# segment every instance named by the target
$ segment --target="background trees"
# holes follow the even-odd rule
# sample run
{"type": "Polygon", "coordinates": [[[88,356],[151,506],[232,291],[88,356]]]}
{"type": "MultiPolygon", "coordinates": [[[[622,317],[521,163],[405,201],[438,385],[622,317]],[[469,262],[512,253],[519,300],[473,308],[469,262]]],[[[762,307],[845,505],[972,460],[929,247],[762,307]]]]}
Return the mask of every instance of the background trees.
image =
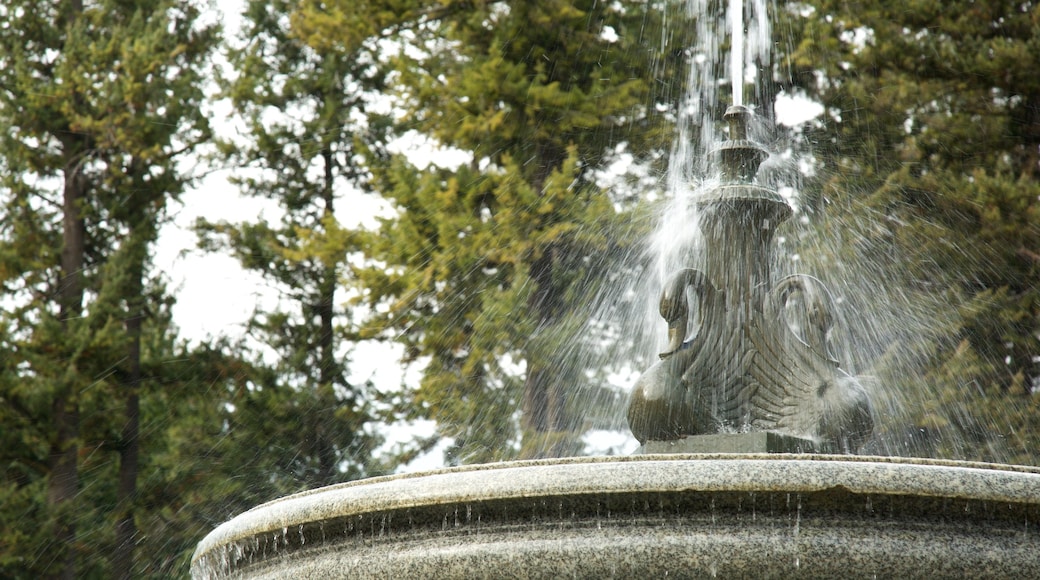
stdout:
{"type": "Polygon", "coordinates": [[[310,43],[351,53],[364,38],[405,42],[416,48],[397,53],[393,83],[403,126],[469,155],[470,163],[457,167],[418,169],[399,156],[386,161],[371,159],[376,186],[398,211],[363,248],[371,263],[359,272],[363,300],[379,313],[366,324],[366,337],[384,336],[406,343],[407,360],[428,360],[414,403],[417,411],[437,420],[443,435],[454,438],[455,455],[466,461],[568,454],[578,451],[581,419],[571,408],[584,389],[586,362],[573,347],[592,295],[622,247],[631,243],[631,226],[595,177],[621,145],[644,160],[658,154],[671,142],[666,120],[655,107],[674,108],[680,84],[679,59],[666,58],[682,38],[662,35],[663,13],[645,5],[547,0],[521,3],[305,3],[295,22],[310,43]],[[363,31],[363,35],[337,35],[334,30],[363,31]]]}
{"type": "Polygon", "coordinates": [[[3,274],[6,308],[2,338],[4,425],[18,425],[18,431],[4,430],[4,493],[23,511],[9,522],[15,538],[0,564],[26,574],[71,577],[105,571],[120,578],[132,575],[139,523],[138,484],[142,471],[141,401],[158,386],[149,366],[169,353],[151,351],[149,346],[169,346],[162,338],[169,329],[164,288],[149,269],[148,254],[169,201],[180,193],[187,180],[176,161],[209,136],[208,121],[200,112],[202,70],[217,39],[214,29],[199,22],[197,8],[187,3],[12,3],[2,8],[5,24],[0,29],[0,117],[7,128],[2,143],[4,198],[3,274]],[[87,550],[86,545],[107,546],[108,550],[87,550]]]}
{"type": "MultiPolygon", "coordinates": [[[[448,463],[581,453],[583,432],[612,422],[626,400],[602,378],[617,365],[654,354],[642,328],[609,328],[596,310],[630,310],[653,298],[625,296],[630,280],[647,276],[639,241],[652,224],[650,196],[660,194],[694,31],[684,4],[542,0],[528,2],[438,1],[247,2],[241,32],[223,48],[233,73],[215,76],[216,22],[192,2],[7,2],[0,10],[0,157],[0,576],[168,576],[183,574],[195,542],[227,517],[287,492],[390,470],[435,443],[449,441],[448,463]],[[280,292],[276,308],[258,307],[245,333],[186,345],[170,315],[175,297],[151,258],[159,230],[192,177],[189,161],[212,143],[210,163],[230,166],[243,193],[276,201],[281,213],[269,221],[198,223],[204,248],[232,255],[280,292]],[[350,346],[367,340],[394,341],[424,374],[419,385],[372,385],[349,377],[350,346]],[[398,456],[380,447],[385,421],[436,420],[439,432],[398,456]],[[231,100],[237,136],[215,141],[206,104],[215,97],[231,100]],[[371,231],[355,225],[361,196],[379,196],[391,208],[371,231]],[[436,163],[417,168],[402,151],[410,141],[429,144],[436,163]],[[606,169],[629,158],[645,178],[606,169]]],[[[826,279],[843,305],[846,352],[856,371],[876,378],[884,430],[875,451],[1037,463],[1037,367],[1040,164],[1040,7],[1032,2],[857,3],[813,0],[777,10],[779,78],[784,91],[822,104],[819,118],[782,136],[812,174],[798,200],[805,224],[786,231],[786,242],[809,271],[826,279]]]]}
{"type": "Polygon", "coordinates": [[[810,2],[814,10],[801,20],[800,44],[791,55],[791,86],[823,104],[825,112],[812,132],[819,161],[821,196],[826,200],[824,236],[845,237],[843,259],[872,275],[883,300],[860,301],[857,307],[883,320],[892,316],[875,303],[900,305],[896,319],[872,327],[879,332],[868,356],[879,355],[872,367],[907,409],[908,421],[928,452],[980,459],[1029,461],[1037,439],[1038,303],[1040,180],[1040,82],[1028,72],[1039,63],[1040,6],[1030,2],[925,2],[893,7],[881,2],[860,3],[854,12],[835,2],[810,2]]]}
{"type": "Polygon", "coordinates": [[[246,331],[250,338],[265,346],[260,355],[270,362],[253,367],[267,367],[257,380],[256,398],[268,407],[270,445],[265,448],[264,466],[282,479],[285,492],[316,487],[368,475],[378,437],[369,422],[376,421],[370,389],[348,381],[347,365],[345,296],[341,289],[353,240],[338,220],[354,218],[344,194],[360,195],[368,180],[357,149],[368,143],[377,148],[385,145],[385,123],[368,112],[373,92],[383,89],[385,72],[372,53],[361,50],[349,55],[308,47],[294,35],[288,22],[296,3],[256,1],[246,3],[242,31],[229,53],[229,78],[220,78],[221,87],[245,128],[245,135],[220,144],[222,155],[235,170],[233,181],[246,195],[269,197],[283,210],[280,223],[199,223],[203,248],[233,253],[245,268],[261,273],[280,294],[280,304],[272,311],[257,310],[246,331]],[[326,248],[330,238],[348,246],[326,248]]]}

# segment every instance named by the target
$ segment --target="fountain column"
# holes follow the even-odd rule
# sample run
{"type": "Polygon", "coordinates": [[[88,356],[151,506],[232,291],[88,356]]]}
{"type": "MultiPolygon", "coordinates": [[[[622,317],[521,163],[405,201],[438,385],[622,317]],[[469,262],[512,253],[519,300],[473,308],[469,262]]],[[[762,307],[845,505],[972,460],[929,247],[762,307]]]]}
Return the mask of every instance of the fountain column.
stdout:
{"type": "MultiPolygon", "coordinates": [[[[776,450],[791,451],[790,437],[803,442],[792,444],[800,450],[855,451],[869,436],[873,425],[870,402],[862,385],[829,357],[826,341],[832,318],[826,292],[815,278],[800,275],[777,280],[773,277],[775,229],[793,213],[791,207],[778,193],[757,183],[758,166],[767,156],[766,150],[748,138],[749,110],[735,105],[724,115],[730,126],[729,138],[716,152],[721,171],[721,184],[698,199],[699,225],[703,233],[706,264],[704,271],[687,268],[676,273],[665,285],[659,310],[669,326],[669,345],[659,361],[643,374],[634,389],[627,418],[634,435],[650,451],[708,451],[704,446],[719,445],[718,438],[691,441],[692,436],[769,432],[788,441],[776,450]],[[806,324],[798,337],[786,322],[789,298],[800,293],[806,324]],[[692,320],[700,321],[694,336],[686,337],[692,320]],[[671,442],[665,448],[656,442],[671,442]]],[[[769,451],[755,446],[742,451],[769,451]]]]}

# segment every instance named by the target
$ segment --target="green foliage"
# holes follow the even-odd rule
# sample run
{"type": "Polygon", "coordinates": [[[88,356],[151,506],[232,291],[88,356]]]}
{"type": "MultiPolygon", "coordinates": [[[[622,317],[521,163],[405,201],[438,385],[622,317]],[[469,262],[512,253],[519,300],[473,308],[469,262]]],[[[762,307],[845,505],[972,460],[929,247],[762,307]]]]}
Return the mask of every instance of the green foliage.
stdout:
{"type": "Polygon", "coordinates": [[[793,86],[823,103],[826,113],[812,133],[823,179],[822,197],[830,202],[828,219],[835,229],[853,227],[855,233],[840,234],[860,247],[843,246],[864,259],[886,298],[906,309],[902,321],[892,320],[894,334],[921,324],[918,344],[910,346],[908,333],[889,345],[903,351],[882,354],[872,371],[895,381],[907,408],[906,430],[925,434],[925,451],[962,457],[1035,462],[1035,421],[1024,411],[1035,408],[1040,369],[1035,361],[1039,352],[1040,293],[1038,289],[1040,228],[1040,80],[1028,72],[1040,64],[1040,6],[1026,2],[909,2],[894,6],[881,2],[859,3],[853,11],[844,2],[807,2],[815,11],[803,19],[800,44],[790,56],[793,86]],[[921,376],[921,381],[904,384],[907,376],[921,376]]]}
{"type": "MultiPolygon", "coordinates": [[[[365,173],[357,164],[357,147],[380,148],[386,123],[368,111],[374,93],[384,88],[384,73],[372,55],[360,50],[351,55],[308,47],[294,36],[287,17],[296,3],[252,1],[245,6],[243,32],[228,53],[233,75],[220,79],[221,91],[233,104],[236,117],[248,128],[245,138],[219,143],[223,158],[235,168],[233,180],[247,194],[275,200],[283,211],[281,223],[199,223],[200,243],[204,249],[233,253],[245,268],[258,272],[281,293],[281,303],[270,311],[256,311],[246,331],[269,351],[255,350],[254,403],[264,407],[264,420],[278,425],[271,434],[278,445],[265,449],[270,463],[281,467],[272,474],[277,489],[300,489],[347,481],[385,468],[371,454],[380,441],[367,424],[378,419],[373,388],[348,382],[346,342],[340,330],[350,321],[337,293],[354,236],[336,222],[337,206],[365,185],[365,173]]],[[[272,431],[259,423],[235,426],[247,432],[272,431]]]]}
{"type": "Polygon", "coordinates": [[[133,464],[153,441],[139,429],[138,402],[148,405],[159,387],[154,370],[171,356],[167,292],[149,270],[149,249],[166,214],[167,203],[181,192],[187,180],[177,166],[178,157],[209,137],[208,121],[200,110],[202,65],[217,40],[216,29],[198,24],[198,8],[189,2],[153,3],[8,2],[2,9],[4,25],[0,26],[0,122],[11,129],[0,136],[2,224],[0,280],[6,292],[0,346],[4,363],[0,377],[4,518],[13,539],[0,541],[0,574],[21,578],[66,574],[96,577],[131,574],[133,544],[115,532],[117,522],[130,523],[130,533],[150,517],[138,502],[139,480],[154,475],[133,464]],[[148,347],[166,345],[158,352],[148,347]]]}
{"type": "Polygon", "coordinates": [[[286,457],[285,448],[300,437],[296,415],[286,416],[284,400],[292,396],[280,390],[281,398],[274,399],[257,378],[271,372],[251,365],[239,356],[245,345],[222,340],[208,345],[166,347],[164,360],[150,368],[150,380],[161,387],[142,402],[144,416],[149,418],[142,427],[142,472],[140,506],[148,506],[139,517],[142,534],[140,548],[145,555],[141,573],[160,578],[185,575],[196,544],[217,525],[258,504],[303,489],[307,476],[286,457]]]}
{"type": "MultiPolygon", "coordinates": [[[[575,292],[591,289],[588,268],[580,262],[589,255],[601,261],[615,242],[606,236],[617,228],[609,201],[589,186],[577,191],[567,187],[576,182],[577,164],[573,154],[567,164],[549,177],[544,193],[538,196],[521,177],[521,169],[510,161],[500,174],[482,174],[467,168],[433,171],[420,176],[400,161],[395,167],[404,174],[387,176],[394,188],[386,190],[400,212],[397,218],[385,220],[384,229],[372,236],[368,251],[398,268],[373,267],[359,271],[359,278],[374,306],[387,297],[395,297],[385,310],[368,321],[362,336],[392,335],[409,345],[409,360],[429,356],[430,361],[415,399],[418,409],[441,422],[445,434],[464,441],[479,459],[508,457],[516,428],[513,417],[521,380],[509,366],[531,355],[549,358],[558,335],[539,342],[527,340],[539,330],[537,317],[520,315],[531,303],[530,263],[564,246],[577,263],[558,270],[555,282],[575,292]]],[[[562,297],[553,312],[563,319],[565,300],[577,301],[588,296],[562,297]]]]}
{"type": "Polygon", "coordinates": [[[571,408],[585,385],[585,360],[575,360],[573,350],[599,282],[631,239],[632,227],[593,179],[621,143],[641,161],[653,160],[670,143],[670,127],[658,110],[675,110],[681,59],[671,57],[681,39],[662,33],[664,13],[640,3],[544,2],[364,2],[304,3],[292,22],[311,46],[347,52],[382,39],[414,47],[396,52],[394,85],[404,128],[432,137],[435,143],[466,152],[472,161],[459,167],[417,169],[399,158],[369,156],[377,190],[392,202],[396,213],[360,246],[370,261],[357,272],[359,298],[374,311],[361,336],[395,339],[406,346],[406,361],[425,362],[424,377],[414,397],[414,413],[435,419],[442,434],[454,438],[451,461],[478,461],[575,452],[581,422],[571,408]]]}

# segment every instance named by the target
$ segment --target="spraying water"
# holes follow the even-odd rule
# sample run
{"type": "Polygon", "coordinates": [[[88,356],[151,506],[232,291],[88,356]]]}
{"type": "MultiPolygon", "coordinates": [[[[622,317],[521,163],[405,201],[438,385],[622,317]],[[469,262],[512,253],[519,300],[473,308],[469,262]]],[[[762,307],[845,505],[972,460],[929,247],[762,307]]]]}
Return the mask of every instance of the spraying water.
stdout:
{"type": "MultiPolygon", "coordinates": [[[[773,266],[778,276],[807,272],[820,278],[829,290],[836,320],[827,339],[837,358],[875,392],[878,432],[867,453],[965,458],[962,436],[944,426],[957,411],[944,408],[953,404],[941,401],[933,378],[921,372],[925,354],[920,345],[957,339],[947,334],[958,314],[950,306],[949,286],[936,285],[933,293],[907,287],[899,260],[882,254],[875,243],[887,230],[879,216],[853,207],[829,208],[826,214],[813,213],[813,204],[793,198],[796,214],[777,238],[779,262],[773,266]],[[934,409],[933,431],[925,434],[912,416],[921,409],[934,409]]],[[[688,0],[684,7],[695,28],[687,55],[689,67],[685,81],[685,94],[677,111],[677,129],[664,185],[665,197],[653,234],[647,241],[643,259],[633,258],[628,263],[646,264],[609,282],[609,291],[592,302],[594,323],[610,329],[598,335],[601,340],[572,358],[598,365],[585,357],[595,350],[609,361],[601,365],[614,379],[592,383],[619,385],[616,409],[621,410],[628,387],[641,369],[668,345],[655,299],[669,274],[681,268],[704,268],[703,241],[698,226],[696,198],[720,183],[709,152],[728,136],[719,125],[731,91],[733,101],[761,114],[774,104],[764,100],[762,84],[771,80],[766,73],[774,44],[766,0],[728,1],[688,0]]],[[[772,135],[753,125],[751,139],[773,144],[772,135]]],[[[605,430],[624,428],[619,414],[600,423],[605,430]]],[[[789,190],[774,186],[782,194],[798,196],[810,191],[794,184],[789,190]]],[[[1001,460],[1005,452],[995,447],[989,456],[1001,460]]],[[[632,449],[621,446],[610,452],[624,453],[632,449]]],[[[692,320],[690,332],[695,332],[700,321],[692,320]]],[[[777,163],[777,154],[765,164],[777,163]]]]}
{"type": "Polygon", "coordinates": [[[730,0],[729,11],[732,23],[731,44],[731,68],[732,90],[732,105],[737,106],[743,106],[743,42],[744,27],[743,20],[743,0],[730,0]]]}
{"type": "MultiPolygon", "coordinates": [[[[771,61],[772,31],[767,0],[730,0],[726,2],[703,0],[686,0],[686,12],[696,25],[695,43],[690,49],[690,68],[686,76],[685,93],[679,110],[676,137],[673,143],[666,180],[668,202],[650,244],[649,253],[654,256],[655,274],[661,280],[679,267],[699,267],[700,244],[694,201],[699,193],[717,185],[718,167],[711,163],[711,151],[726,137],[721,129],[723,113],[729,105],[746,105],[751,109],[771,107],[772,103],[747,103],[743,92],[745,76],[750,79],[752,88],[757,94],[759,84],[770,80],[769,75],[758,73],[771,61]],[[727,36],[731,38],[729,59],[723,49],[727,36]],[[732,103],[726,101],[726,91],[732,94],[732,103]],[[729,75],[725,74],[725,62],[729,63],[729,75]],[[730,91],[725,90],[725,83],[731,84],[730,91]]],[[[758,125],[752,127],[752,140],[767,141],[758,125]]]]}

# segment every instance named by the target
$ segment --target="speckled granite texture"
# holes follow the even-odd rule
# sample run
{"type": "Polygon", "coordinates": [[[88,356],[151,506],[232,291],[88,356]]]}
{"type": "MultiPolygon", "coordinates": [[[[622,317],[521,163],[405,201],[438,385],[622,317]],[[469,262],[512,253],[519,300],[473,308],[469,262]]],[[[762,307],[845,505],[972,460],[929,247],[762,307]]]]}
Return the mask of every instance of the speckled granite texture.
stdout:
{"type": "Polygon", "coordinates": [[[676,440],[648,441],[640,447],[637,453],[652,454],[665,454],[684,453],[688,454],[721,453],[747,454],[758,453],[815,453],[820,451],[812,440],[766,431],[743,433],[728,433],[710,434],[687,437],[676,440]]]}
{"type": "Polygon", "coordinates": [[[218,527],[199,544],[191,565],[194,578],[654,578],[658,577],[839,578],[1040,578],[1040,468],[873,457],[793,455],[713,455],[657,455],[504,463],[366,480],[297,494],[255,508],[218,527]]]}

